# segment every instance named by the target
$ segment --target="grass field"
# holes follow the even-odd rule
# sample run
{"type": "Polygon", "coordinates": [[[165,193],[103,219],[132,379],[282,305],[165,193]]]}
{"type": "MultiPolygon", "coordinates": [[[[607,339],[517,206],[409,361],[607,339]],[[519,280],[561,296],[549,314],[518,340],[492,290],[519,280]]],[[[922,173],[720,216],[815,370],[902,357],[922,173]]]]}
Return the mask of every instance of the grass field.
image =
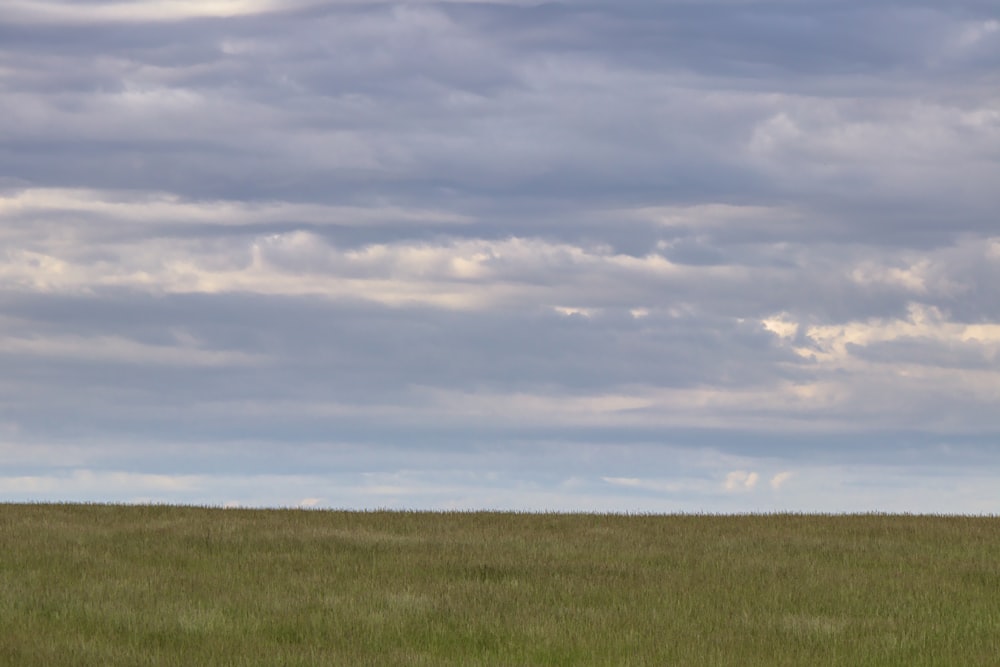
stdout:
{"type": "Polygon", "coordinates": [[[996,665],[1000,659],[1000,520],[992,518],[871,515],[656,516],[240,510],[155,506],[51,505],[0,505],[0,663],[11,665],[585,665],[996,665]]]}

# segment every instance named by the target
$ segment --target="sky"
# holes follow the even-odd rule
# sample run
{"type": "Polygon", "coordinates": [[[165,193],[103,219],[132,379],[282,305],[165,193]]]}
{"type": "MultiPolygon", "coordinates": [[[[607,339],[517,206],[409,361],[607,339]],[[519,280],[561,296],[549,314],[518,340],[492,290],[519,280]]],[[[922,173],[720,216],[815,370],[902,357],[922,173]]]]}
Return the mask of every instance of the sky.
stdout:
{"type": "Polygon", "coordinates": [[[1000,513],[1000,12],[995,1],[785,0],[443,1],[181,0],[3,0],[0,32],[0,501],[156,502],[233,506],[631,512],[861,512],[1000,513]]]}

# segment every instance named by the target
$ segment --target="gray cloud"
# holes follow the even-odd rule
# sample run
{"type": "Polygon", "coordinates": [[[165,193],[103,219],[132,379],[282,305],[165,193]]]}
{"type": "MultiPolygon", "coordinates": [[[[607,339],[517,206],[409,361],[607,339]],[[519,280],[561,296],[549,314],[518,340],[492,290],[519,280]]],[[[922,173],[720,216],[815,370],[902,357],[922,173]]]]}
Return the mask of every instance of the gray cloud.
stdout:
{"type": "MultiPolygon", "coordinates": [[[[262,0],[199,7],[150,2],[56,4],[22,0],[0,19],[0,445],[41,453],[18,479],[0,486],[49,493],[63,482],[83,494],[102,480],[208,498],[198,475],[349,469],[361,503],[376,502],[356,475],[388,476],[399,503],[473,506],[468,479],[499,481],[482,507],[521,490],[556,506],[792,507],[761,495],[844,472],[854,462],[934,485],[907,452],[973,467],[1000,426],[993,415],[1000,352],[1000,24],[990,2],[283,3],[262,0]],[[720,453],[711,464],[655,455],[656,446],[720,453]],[[644,460],[680,466],[690,478],[649,475],[644,460]],[[616,462],[616,447],[644,447],[642,455],[616,462]],[[79,451],[72,471],[52,451],[79,451]]],[[[982,508],[982,493],[949,488],[946,506],[982,508]]]]}

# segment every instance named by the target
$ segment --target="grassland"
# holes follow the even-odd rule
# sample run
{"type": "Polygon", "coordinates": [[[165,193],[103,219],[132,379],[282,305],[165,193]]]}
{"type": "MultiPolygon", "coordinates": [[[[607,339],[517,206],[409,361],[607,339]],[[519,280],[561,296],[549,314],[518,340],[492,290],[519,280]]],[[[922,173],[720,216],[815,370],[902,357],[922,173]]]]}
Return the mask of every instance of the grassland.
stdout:
{"type": "Polygon", "coordinates": [[[765,516],[627,516],[482,513],[360,513],[289,510],[234,510],[156,506],[0,505],[0,664],[15,665],[615,665],[996,665],[1000,655],[1000,520],[982,517],[769,515],[765,516]]]}

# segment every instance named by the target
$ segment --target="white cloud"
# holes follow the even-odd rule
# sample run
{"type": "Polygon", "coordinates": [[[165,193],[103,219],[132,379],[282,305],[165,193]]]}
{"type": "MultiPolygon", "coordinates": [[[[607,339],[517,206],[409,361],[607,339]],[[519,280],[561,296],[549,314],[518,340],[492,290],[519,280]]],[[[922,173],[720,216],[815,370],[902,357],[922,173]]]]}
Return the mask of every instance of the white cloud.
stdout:
{"type": "MultiPolygon", "coordinates": [[[[54,217],[70,214],[99,217],[103,225],[115,223],[127,225],[133,229],[138,225],[160,225],[167,223],[189,228],[209,226],[249,228],[290,221],[304,225],[352,227],[409,224],[417,225],[430,223],[460,225],[474,222],[473,218],[452,211],[402,207],[376,203],[370,206],[357,206],[278,201],[202,200],[185,199],[168,192],[149,191],[143,192],[78,188],[28,188],[0,196],[0,218],[14,222],[25,219],[51,224],[54,217]]],[[[8,226],[6,232],[0,230],[0,235],[12,233],[8,226]]]]}
{"type": "Polygon", "coordinates": [[[727,473],[724,483],[724,488],[728,491],[749,491],[754,489],[759,479],[759,474],[756,472],[741,470],[738,470],[727,473]]]}
{"type": "MultiPolygon", "coordinates": [[[[495,509],[589,511],[699,512],[830,511],[995,512],[1000,496],[992,471],[998,457],[987,460],[973,448],[950,445],[921,450],[918,457],[930,463],[918,467],[897,463],[859,463],[843,456],[843,463],[809,464],[807,456],[795,462],[777,457],[738,457],[700,448],[683,449],[656,445],[621,447],[612,450],[600,445],[553,443],[512,448],[448,453],[365,447],[352,450],[317,444],[301,452],[289,445],[273,450],[267,460],[286,468],[305,461],[310,474],[264,474],[241,472],[187,474],[151,473],[120,467],[115,470],[83,467],[57,472],[0,476],[0,499],[7,501],[100,500],[122,502],[165,502],[237,507],[317,507],[370,509],[384,507],[419,509],[495,509]],[[759,484],[758,465],[782,465],[768,482],[780,481],[781,493],[751,493],[759,484]],[[653,469],[672,471],[669,477],[644,477],[653,469]],[[554,462],[563,474],[555,481],[548,478],[554,462]],[[793,464],[798,484],[786,484],[793,464]],[[346,460],[356,471],[344,470],[346,460]]],[[[208,452],[224,457],[231,449],[208,444],[202,449],[185,449],[184,466],[206,467],[208,452]]],[[[177,460],[143,460],[141,466],[171,467],[177,460]]],[[[123,458],[113,452],[107,455],[121,464],[123,458]]]]}
{"type": "Polygon", "coordinates": [[[790,471],[784,471],[777,473],[771,478],[770,483],[771,488],[775,490],[779,489],[792,477],[794,473],[790,471]]]}
{"type": "Polygon", "coordinates": [[[35,496],[72,498],[86,497],[96,493],[136,495],[151,492],[174,494],[187,493],[198,490],[204,480],[203,476],[137,473],[125,471],[98,471],[86,469],[77,469],[65,474],[32,475],[0,477],[0,495],[7,497],[31,497],[35,496]]]}
{"type": "Polygon", "coordinates": [[[586,318],[593,317],[598,311],[592,308],[579,308],[567,306],[554,306],[553,310],[560,314],[568,317],[574,315],[586,318]]]}
{"type": "Polygon", "coordinates": [[[610,484],[628,487],[641,487],[644,481],[638,478],[614,477],[601,477],[602,480],[610,484]]]}
{"type": "Polygon", "coordinates": [[[304,6],[311,3],[300,0],[145,0],[139,2],[100,2],[81,4],[56,0],[9,0],[10,4],[8,8],[12,19],[18,22],[45,23],[50,21],[88,23],[106,21],[173,21],[201,17],[229,17],[304,6]]]}
{"type": "Polygon", "coordinates": [[[71,359],[93,362],[202,367],[210,367],[260,365],[269,362],[265,356],[230,350],[215,350],[201,348],[196,342],[178,341],[179,345],[150,345],[118,336],[104,336],[88,337],[63,335],[24,337],[0,336],[0,354],[25,355],[42,358],[57,359],[71,359]]]}
{"type": "Polygon", "coordinates": [[[960,48],[966,48],[974,46],[982,41],[991,37],[1000,30],[1000,21],[993,19],[988,20],[969,22],[961,29],[957,37],[957,46],[960,48]]]}
{"type": "MultiPolygon", "coordinates": [[[[372,209],[271,204],[184,203],[159,195],[131,196],[129,201],[117,202],[115,193],[64,191],[41,193],[29,190],[0,201],[0,218],[13,221],[0,238],[7,235],[13,246],[0,260],[0,278],[19,289],[45,292],[86,293],[99,288],[123,288],[159,293],[204,293],[249,292],[272,295],[316,295],[344,299],[364,299],[388,305],[419,304],[452,309],[482,309],[497,305],[547,301],[556,309],[568,300],[606,300],[641,290],[643,281],[660,276],[690,273],[722,273],[722,268],[678,268],[658,254],[633,257],[598,248],[520,237],[501,239],[443,239],[434,243],[402,240],[390,243],[368,243],[359,248],[341,248],[314,232],[299,230],[263,235],[253,233],[253,227],[288,219],[304,224],[378,225],[382,221],[408,224],[465,222],[464,215],[426,210],[372,209]],[[136,225],[176,223],[184,227],[238,225],[243,234],[215,239],[136,235],[136,225]],[[97,234],[90,240],[68,213],[96,214],[109,229],[121,225],[122,235],[97,234]],[[607,278],[606,287],[595,293],[590,287],[601,274],[607,278]],[[560,278],[545,277],[554,270],[560,278]]],[[[571,311],[583,314],[597,312],[588,303],[572,306],[571,311]]]]}

